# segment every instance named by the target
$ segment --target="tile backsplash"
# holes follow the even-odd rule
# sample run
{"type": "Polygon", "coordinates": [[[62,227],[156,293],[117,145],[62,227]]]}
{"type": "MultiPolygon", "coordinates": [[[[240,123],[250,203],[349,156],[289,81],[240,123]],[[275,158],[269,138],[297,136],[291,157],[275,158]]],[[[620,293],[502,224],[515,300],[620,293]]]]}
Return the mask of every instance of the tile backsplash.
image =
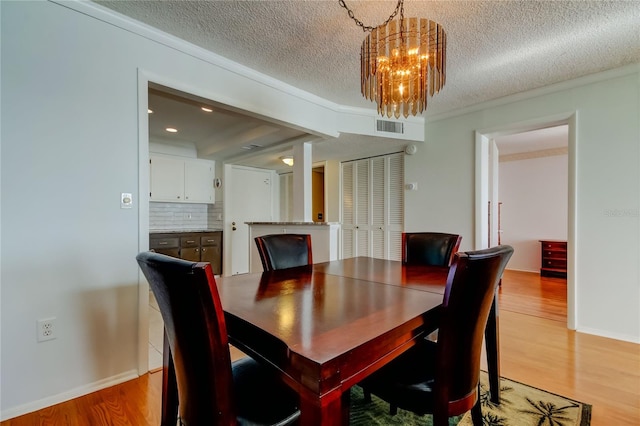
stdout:
{"type": "Polygon", "coordinates": [[[223,214],[222,202],[217,202],[212,204],[172,203],[150,202],[149,207],[149,227],[151,231],[175,231],[190,230],[223,229],[223,224],[222,216],[223,214]]]}

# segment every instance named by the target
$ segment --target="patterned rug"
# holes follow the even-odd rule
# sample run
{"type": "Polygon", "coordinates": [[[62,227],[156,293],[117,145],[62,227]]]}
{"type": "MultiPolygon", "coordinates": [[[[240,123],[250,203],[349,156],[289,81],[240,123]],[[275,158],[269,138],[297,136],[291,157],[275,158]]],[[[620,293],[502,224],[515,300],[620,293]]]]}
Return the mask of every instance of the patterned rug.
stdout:
{"type": "MultiPolygon", "coordinates": [[[[488,385],[486,372],[481,373],[481,399],[483,419],[483,425],[489,426],[590,426],[591,405],[582,403],[514,381],[505,378],[501,378],[501,405],[491,403],[488,393],[488,385]]],[[[432,426],[431,416],[417,416],[410,412],[399,409],[397,415],[393,416],[389,415],[389,405],[373,395],[371,403],[365,403],[361,387],[354,386],[351,391],[350,425],[364,426],[385,425],[420,426],[432,426]]],[[[449,418],[449,426],[473,426],[470,413],[463,416],[449,418]]]]}

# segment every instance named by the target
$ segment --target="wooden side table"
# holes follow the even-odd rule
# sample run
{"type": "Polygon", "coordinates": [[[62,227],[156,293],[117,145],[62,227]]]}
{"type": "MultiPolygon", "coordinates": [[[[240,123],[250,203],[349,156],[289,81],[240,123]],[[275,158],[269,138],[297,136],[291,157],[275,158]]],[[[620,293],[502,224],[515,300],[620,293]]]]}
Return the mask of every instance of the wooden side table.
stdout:
{"type": "Polygon", "coordinates": [[[541,244],[541,261],[540,276],[547,276],[567,278],[567,242],[562,240],[539,240],[541,244]]]}

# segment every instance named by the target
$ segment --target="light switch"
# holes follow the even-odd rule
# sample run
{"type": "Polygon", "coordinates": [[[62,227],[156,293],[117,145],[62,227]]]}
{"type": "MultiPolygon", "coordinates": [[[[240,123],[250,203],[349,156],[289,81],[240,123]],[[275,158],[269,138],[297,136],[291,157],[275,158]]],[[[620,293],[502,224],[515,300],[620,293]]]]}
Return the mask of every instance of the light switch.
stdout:
{"type": "Polygon", "coordinates": [[[130,193],[122,193],[121,196],[121,209],[128,209],[132,208],[132,194],[130,193]]]}

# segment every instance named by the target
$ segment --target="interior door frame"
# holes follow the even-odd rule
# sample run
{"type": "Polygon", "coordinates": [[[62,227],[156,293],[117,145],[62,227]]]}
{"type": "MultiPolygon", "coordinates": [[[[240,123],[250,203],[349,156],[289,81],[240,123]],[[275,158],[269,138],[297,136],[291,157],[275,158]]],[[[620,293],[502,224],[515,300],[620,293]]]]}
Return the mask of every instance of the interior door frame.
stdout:
{"type": "Polygon", "coordinates": [[[539,117],[528,121],[513,123],[489,129],[479,129],[475,131],[475,164],[476,168],[475,183],[475,250],[489,247],[488,202],[492,198],[491,191],[496,192],[495,184],[495,177],[491,173],[493,168],[490,154],[492,150],[491,146],[494,138],[507,135],[563,125],[568,125],[568,207],[567,230],[567,329],[576,330],[577,316],[577,275],[575,266],[577,254],[576,233],[576,193],[577,171],[576,156],[577,142],[576,127],[577,111],[573,111],[549,116],[539,117]]]}

